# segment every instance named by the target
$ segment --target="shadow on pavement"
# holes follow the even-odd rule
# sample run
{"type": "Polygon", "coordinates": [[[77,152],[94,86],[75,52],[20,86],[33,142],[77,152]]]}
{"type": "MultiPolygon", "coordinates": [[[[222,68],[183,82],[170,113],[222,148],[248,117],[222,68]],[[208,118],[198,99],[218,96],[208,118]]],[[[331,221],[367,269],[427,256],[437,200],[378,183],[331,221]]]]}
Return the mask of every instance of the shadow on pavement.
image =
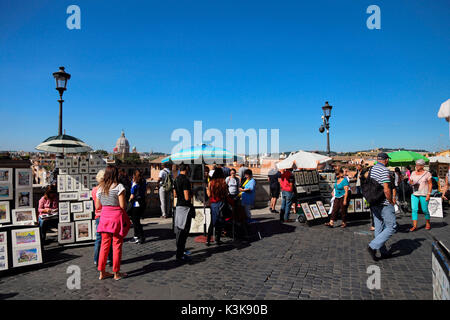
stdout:
{"type": "Polygon", "coordinates": [[[422,242],[426,240],[425,238],[419,238],[415,239],[402,239],[391,245],[390,251],[392,254],[392,258],[409,255],[420,247],[422,246],[422,242]]]}
{"type": "Polygon", "coordinates": [[[0,294],[0,300],[3,300],[8,299],[14,297],[18,295],[18,293],[10,293],[6,294],[0,294]]]}

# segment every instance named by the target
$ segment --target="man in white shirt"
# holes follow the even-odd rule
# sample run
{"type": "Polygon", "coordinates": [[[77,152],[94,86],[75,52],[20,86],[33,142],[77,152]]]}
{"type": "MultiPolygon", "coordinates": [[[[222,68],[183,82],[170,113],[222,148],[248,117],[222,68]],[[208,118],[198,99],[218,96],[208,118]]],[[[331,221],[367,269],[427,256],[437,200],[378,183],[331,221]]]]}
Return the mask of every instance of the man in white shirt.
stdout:
{"type": "Polygon", "coordinates": [[[158,180],[159,186],[159,192],[161,208],[162,215],[161,217],[165,219],[171,215],[172,203],[171,198],[172,200],[172,190],[167,190],[167,184],[169,178],[173,182],[173,175],[170,169],[170,164],[165,162],[163,170],[160,171],[158,180]]]}

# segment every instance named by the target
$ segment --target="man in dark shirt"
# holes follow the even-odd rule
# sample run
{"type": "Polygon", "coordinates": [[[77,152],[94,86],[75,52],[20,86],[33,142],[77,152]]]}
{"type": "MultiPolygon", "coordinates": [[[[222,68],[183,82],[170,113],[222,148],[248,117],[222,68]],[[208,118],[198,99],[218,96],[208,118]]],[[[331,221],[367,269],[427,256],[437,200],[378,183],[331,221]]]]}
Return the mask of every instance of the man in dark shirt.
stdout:
{"type": "Polygon", "coordinates": [[[176,208],[175,221],[176,247],[177,245],[176,258],[179,261],[190,261],[189,257],[185,253],[185,247],[191,225],[191,220],[194,210],[191,200],[192,196],[192,188],[191,183],[187,177],[187,172],[188,166],[182,163],[179,168],[180,172],[175,180],[174,185],[175,189],[174,190],[177,200],[176,208]]]}

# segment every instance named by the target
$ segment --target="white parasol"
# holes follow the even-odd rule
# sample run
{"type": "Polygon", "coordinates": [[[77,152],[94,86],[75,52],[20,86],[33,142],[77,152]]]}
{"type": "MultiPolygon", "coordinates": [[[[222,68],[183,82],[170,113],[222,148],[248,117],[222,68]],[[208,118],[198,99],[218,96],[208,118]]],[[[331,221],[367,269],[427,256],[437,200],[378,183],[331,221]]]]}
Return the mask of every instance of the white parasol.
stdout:
{"type": "Polygon", "coordinates": [[[446,119],[447,122],[449,122],[449,137],[450,135],[450,99],[448,99],[448,100],[441,104],[440,108],[438,112],[438,117],[446,119]]]}
{"type": "Polygon", "coordinates": [[[277,163],[278,169],[286,169],[293,168],[295,163],[296,168],[309,169],[316,169],[319,164],[325,163],[332,160],[332,158],[315,153],[307,152],[300,150],[295,153],[291,153],[287,158],[277,163]]]}

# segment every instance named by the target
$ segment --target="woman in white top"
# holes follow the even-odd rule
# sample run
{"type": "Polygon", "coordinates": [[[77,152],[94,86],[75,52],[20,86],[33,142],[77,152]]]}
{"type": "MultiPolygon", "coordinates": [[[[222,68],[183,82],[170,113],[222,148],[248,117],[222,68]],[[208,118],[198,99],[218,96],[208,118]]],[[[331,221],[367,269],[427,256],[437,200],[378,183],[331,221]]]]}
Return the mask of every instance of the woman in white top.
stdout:
{"type": "Polygon", "coordinates": [[[112,240],[113,244],[113,267],[114,277],[115,281],[127,276],[126,273],[120,273],[120,267],[122,252],[123,239],[127,234],[131,225],[130,220],[126,212],[125,188],[122,184],[118,183],[118,169],[114,166],[109,165],[106,169],[103,180],[100,184],[97,191],[96,207],[102,208],[100,221],[96,231],[102,234],[102,240],[98,264],[98,269],[100,273],[99,279],[102,280],[113,276],[112,274],[105,271],[106,263],[112,240]]]}
{"type": "Polygon", "coordinates": [[[430,215],[428,209],[428,203],[430,199],[432,187],[432,176],[429,172],[424,170],[425,161],[422,159],[416,160],[416,166],[415,171],[411,175],[409,180],[411,185],[413,188],[413,193],[411,197],[412,214],[413,226],[410,230],[412,232],[417,230],[418,210],[419,202],[425,217],[426,223],[426,230],[431,230],[430,219],[430,215]]]}

